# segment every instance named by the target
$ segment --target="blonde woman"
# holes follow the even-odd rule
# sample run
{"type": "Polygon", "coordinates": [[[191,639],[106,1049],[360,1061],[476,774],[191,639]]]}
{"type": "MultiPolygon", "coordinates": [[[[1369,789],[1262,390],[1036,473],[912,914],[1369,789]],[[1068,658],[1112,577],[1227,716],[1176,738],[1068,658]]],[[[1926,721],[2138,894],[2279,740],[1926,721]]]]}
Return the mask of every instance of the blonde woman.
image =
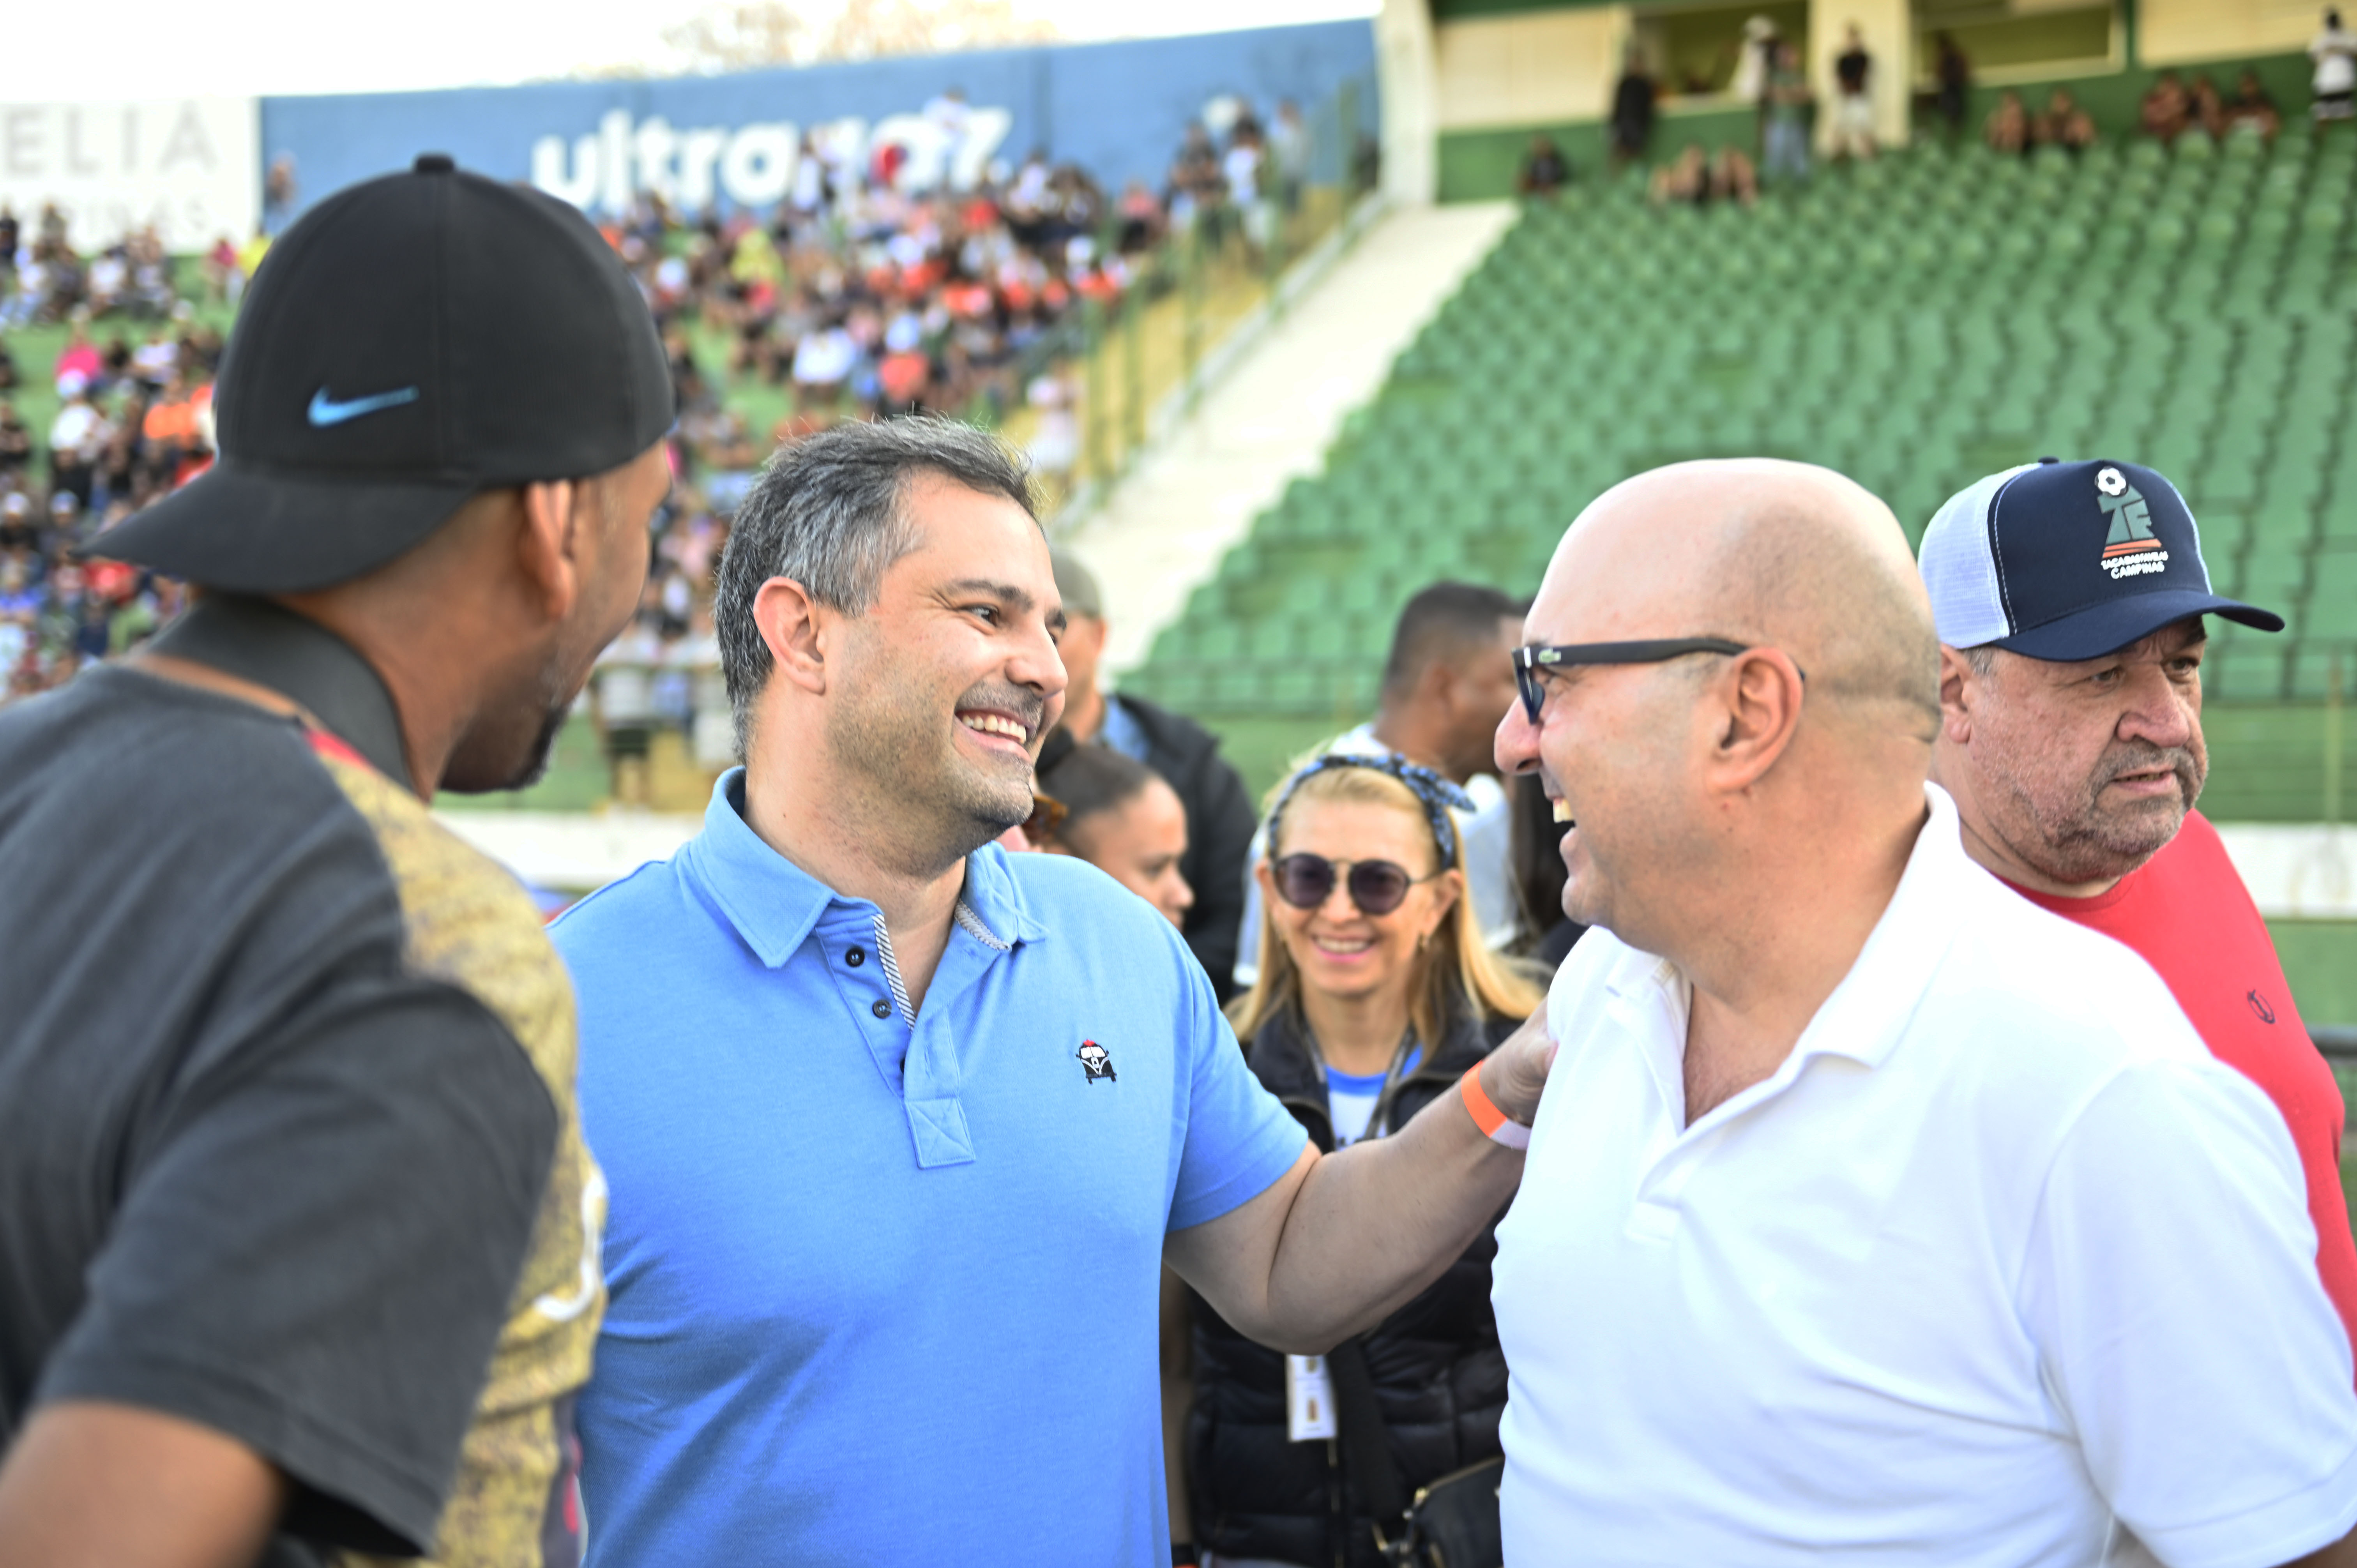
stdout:
{"type": "MultiPolygon", "coordinates": [[[[1539,1004],[1537,986],[1484,945],[1469,899],[1451,811],[1470,807],[1461,789],[1439,775],[1394,757],[1325,755],[1281,786],[1268,817],[1265,858],[1254,868],[1269,918],[1260,935],[1259,983],[1229,1008],[1250,1067],[1327,1150],[1388,1134],[1440,1095],[1539,1004]]],[[[1362,1364],[1384,1432],[1393,1487],[1405,1497],[1441,1476],[1494,1457],[1507,1381],[1489,1300],[1493,1239],[1486,1232],[1437,1282],[1381,1325],[1311,1367],[1249,1341],[1194,1299],[1194,1390],[1186,1445],[1195,1539],[1204,1563],[1376,1566],[1381,1562],[1366,1497],[1383,1493],[1347,1436],[1324,1442],[1287,1391],[1304,1376],[1346,1377],[1342,1363],[1362,1364]]]]}

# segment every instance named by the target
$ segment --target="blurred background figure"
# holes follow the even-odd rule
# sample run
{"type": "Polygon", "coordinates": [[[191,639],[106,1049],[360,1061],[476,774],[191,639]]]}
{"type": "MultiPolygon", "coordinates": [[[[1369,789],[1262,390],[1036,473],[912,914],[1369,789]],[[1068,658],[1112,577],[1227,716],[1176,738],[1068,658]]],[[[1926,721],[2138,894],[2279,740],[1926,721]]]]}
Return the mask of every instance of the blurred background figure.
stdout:
{"type": "Polygon", "coordinates": [[[1808,132],[1813,96],[1796,48],[1789,43],[1779,43],[1774,49],[1763,102],[1763,150],[1760,173],[1770,181],[1785,177],[1797,185],[1809,176],[1808,132]]]}
{"type": "Polygon", "coordinates": [[[1531,775],[1505,780],[1510,813],[1510,854],[1521,925],[1509,951],[1550,976],[1588,928],[1564,913],[1563,897],[1569,875],[1561,853],[1561,842],[1570,824],[1556,819],[1538,779],[1531,775]]]}
{"type": "MultiPolygon", "coordinates": [[[[1254,1075],[1295,1112],[1322,1150],[1383,1136],[1404,1125],[1537,1007],[1542,994],[1526,974],[1489,950],[1467,897],[1450,809],[1464,799],[1443,777],[1390,756],[1327,756],[1313,760],[1281,790],[1269,821],[1269,854],[1254,868],[1271,918],[1258,951],[1260,982],[1229,1009],[1254,1075]]],[[[1193,1382],[1186,1445],[1195,1543],[1215,1562],[1379,1568],[1369,1495],[1406,1496],[1442,1475],[1495,1457],[1507,1382],[1489,1301],[1493,1238],[1486,1231],[1440,1279],[1376,1327],[1315,1359],[1291,1358],[1247,1340],[1194,1297],[1193,1382]],[[1324,1369],[1335,1399],[1370,1398],[1383,1425],[1383,1452],[1358,1450],[1347,1434],[1334,1443],[1305,1440],[1288,1412],[1291,1384],[1324,1369]],[[1387,1488],[1373,1477],[1377,1466],[1392,1473],[1387,1488]]]]}
{"type": "Polygon", "coordinates": [[[1049,831],[1041,848],[1088,861],[1154,906],[1174,926],[1182,929],[1196,897],[1180,869],[1189,843],[1185,807],[1168,783],[1144,764],[1106,747],[1077,744],[1060,725],[1044,745],[1037,769],[1041,792],[1062,807],[1064,813],[1049,831]]]}
{"type": "Polygon", "coordinates": [[[1996,153],[2018,156],[2026,153],[2030,144],[2030,120],[2019,92],[2009,89],[2004,91],[1986,120],[1983,132],[1985,143],[1996,153]]]}
{"type": "Polygon", "coordinates": [[[1241,777],[1220,754],[1216,738],[1193,721],[1137,697],[1104,690],[1099,672],[1108,628],[1102,590],[1092,572],[1070,550],[1052,551],[1057,585],[1069,621],[1058,648],[1069,677],[1060,730],[1076,743],[1099,746],[1148,768],[1178,798],[1185,811],[1185,841],[1176,875],[1194,895],[1178,923],[1223,1003],[1233,994],[1240,929],[1245,914],[1244,865],[1254,830],[1254,811],[1241,777]]]}
{"type": "Polygon", "coordinates": [[[1633,162],[1642,162],[1648,153],[1658,111],[1659,85],[1648,68],[1642,47],[1631,42],[1625,55],[1623,72],[1616,84],[1609,128],[1611,157],[1616,169],[1633,162]]]}
{"type": "MultiPolygon", "coordinates": [[[[1312,755],[1392,756],[1427,768],[1467,792],[1469,803],[1458,820],[1465,844],[1462,865],[1474,920],[1489,945],[1503,946],[1516,930],[1516,902],[1508,860],[1508,818],[1492,757],[1494,730],[1515,692],[1511,655],[1521,638],[1521,603],[1495,587],[1446,581],[1426,587],[1407,600],[1394,630],[1375,718],[1316,747],[1312,755]]],[[[1235,978],[1239,984],[1254,984],[1261,944],[1261,890],[1256,880],[1247,887],[1235,978]]],[[[1252,853],[1256,859],[1263,847],[1255,835],[1252,853]]]]}
{"type": "Polygon", "coordinates": [[[1551,136],[1542,133],[1534,135],[1518,176],[1517,191],[1525,198],[1550,198],[1568,183],[1572,176],[1571,166],[1551,136]]]}
{"type": "Polygon", "coordinates": [[[1833,156],[1873,157],[1876,148],[1870,81],[1873,61],[1858,27],[1854,23],[1847,27],[1846,47],[1835,62],[1836,88],[1829,147],[1833,156]]]}
{"type": "Polygon", "coordinates": [[[2352,113],[2352,94],[2357,94],[2357,35],[2344,27],[2341,11],[2336,7],[2324,11],[2322,30],[2309,45],[2308,52],[2313,64],[2312,86],[2312,115],[2317,124],[2350,119],[2352,113]]]}

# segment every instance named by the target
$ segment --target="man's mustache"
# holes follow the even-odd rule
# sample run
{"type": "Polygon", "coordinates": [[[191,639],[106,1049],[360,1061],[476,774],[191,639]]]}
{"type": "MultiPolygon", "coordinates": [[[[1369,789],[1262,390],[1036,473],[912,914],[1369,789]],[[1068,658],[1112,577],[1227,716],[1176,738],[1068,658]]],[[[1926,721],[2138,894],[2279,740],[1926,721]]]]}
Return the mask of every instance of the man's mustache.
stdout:
{"type": "Polygon", "coordinates": [[[2200,772],[2200,764],[2190,748],[2182,746],[2163,748],[2141,743],[2125,746],[2104,757],[2093,781],[2091,793],[2099,794],[2102,789],[2128,774],[2169,771],[2176,776],[2190,796],[2200,772]]]}

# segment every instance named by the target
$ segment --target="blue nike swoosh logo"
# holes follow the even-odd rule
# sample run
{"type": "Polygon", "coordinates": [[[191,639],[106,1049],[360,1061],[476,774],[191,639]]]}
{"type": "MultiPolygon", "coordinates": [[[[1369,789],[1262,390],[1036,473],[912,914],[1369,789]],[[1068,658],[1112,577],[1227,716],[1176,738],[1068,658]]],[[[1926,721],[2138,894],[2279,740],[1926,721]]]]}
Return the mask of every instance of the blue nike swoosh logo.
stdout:
{"type": "Polygon", "coordinates": [[[315,427],[328,427],[373,413],[416,401],[421,394],[414,385],[389,392],[341,402],[331,400],[324,385],[314,393],[307,409],[308,421],[315,427]]]}

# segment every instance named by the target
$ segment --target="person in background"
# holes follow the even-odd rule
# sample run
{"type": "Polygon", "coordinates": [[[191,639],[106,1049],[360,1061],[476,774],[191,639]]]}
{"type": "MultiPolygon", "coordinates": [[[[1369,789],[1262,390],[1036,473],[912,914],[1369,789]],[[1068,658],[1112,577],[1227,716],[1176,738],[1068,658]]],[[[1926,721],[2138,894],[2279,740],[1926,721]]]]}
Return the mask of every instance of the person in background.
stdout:
{"type": "MultiPolygon", "coordinates": [[[[1505,1562],[1546,1562],[1570,1543],[1593,1563],[1905,1567],[2152,1561],[2182,1568],[2343,1568],[2357,1559],[2357,1395],[2348,1340],[2317,1278],[2301,1173],[2280,1116],[2251,1082],[2212,1058],[2152,969],[2127,949],[2016,897],[1965,854],[1955,804],[1926,777],[1943,715],[1935,617],[1898,521],[1861,488],[1821,467],[1753,460],[1680,464],[1625,480],[1576,521],[1549,565],[1518,657],[1523,699],[1498,732],[1501,767],[1537,774],[1568,822],[1566,912],[1595,924],[1554,980],[1548,1022],[1562,1044],[1533,1132],[1524,1181],[1499,1230],[1493,1303],[1513,1384],[1502,1429],[1505,1562]]],[[[2097,568],[2104,538],[2073,534],[2070,584],[2097,568]]]]}
{"type": "MultiPolygon", "coordinates": [[[[1474,918],[1490,944],[1504,945],[1516,929],[1516,904],[1508,860],[1508,823],[1503,791],[1495,777],[1491,741],[1499,715],[1513,699],[1512,650],[1521,635],[1521,605],[1502,591],[1485,585],[1445,581],[1427,586],[1410,597],[1395,623],[1375,717],[1316,748],[1316,754],[1395,755],[1432,769],[1467,791],[1474,805],[1460,826],[1466,843],[1462,865],[1474,918]]],[[[1247,889],[1235,980],[1246,987],[1256,982],[1262,900],[1256,879],[1247,889]]],[[[1252,839],[1251,857],[1257,862],[1264,848],[1257,833],[1252,839]]]]}
{"type": "Polygon", "coordinates": [[[2004,91],[1986,120],[1983,139],[1992,150],[2004,155],[2018,156],[2027,152],[2030,145],[2031,122],[2020,94],[2010,88],[2004,91]]]}
{"type": "Polygon", "coordinates": [[[1562,899],[1569,876],[1560,850],[1567,827],[1555,814],[1536,777],[1523,776],[1504,780],[1511,816],[1511,861],[1521,918],[1517,938],[1509,950],[1551,975],[1561,964],[1587,928],[1565,913],[1562,899]]]}
{"type": "Polygon", "coordinates": [[[1951,33],[1942,29],[1935,37],[1935,108],[1940,118],[1946,126],[1949,143],[1953,145],[1963,135],[1971,82],[1970,61],[1951,33]]]}
{"type": "Polygon", "coordinates": [[[1087,861],[1154,906],[1175,927],[1181,929],[1196,897],[1181,869],[1188,843],[1185,807],[1168,783],[1144,764],[1103,746],[1080,745],[1060,725],[1044,744],[1037,769],[1040,792],[1064,808],[1040,847],[1087,861]]]}
{"type": "Polygon", "coordinates": [[[2095,145],[2098,134],[2093,118],[2066,89],[2058,88],[2051,93],[2046,112],[2032,122],[2031,139],[2035,145],[2056,146],[2075,154],[2095,145]]]}
{"type": "Polygon", "coordinates": [[[2222,109],[2227,133],[2255,134],[2271,145],[2280,132],[2281,115],[2255,70],[2245,68],[2238,75],[2234,95],[2222,109]]]}
{"type": "Polygon", "coordinates": [[[2222,97],[2212,78],[2206,71],[2196,75],[2189,91],[2190,125],[2214,140],[2224,134],[2225,115],[2222,97]]]}
{"type": "Polygon", "coordinates": [[[1616,85],[1609,127],[1612,165],[1617,169],[1645,160],[1658,113],[1659,85],[1650,71],[1642,47],[1632,41],[1625,51],[1623,70],[1616,85]]]}
{"type": "Polygon", "coordinates": [[[1571,180],[1571,166],[1551,137],[1544,133],[1534,134],[1517,177],[1517,192],[1527,198],[1552,198],[1571,180]]]}
{"type": "Polygon", "coordinates": [[[1060,728],[1075,741],[1103,746],[1148,768],[1177,794],[1186,811],[1186,847],[1177,875],[1195,895],[1180,929],[1223,1003],[1234,993],[1240,929],[1244,917],[1246,865],[1256,817],[1241,777],[1219,752],[1218,739],[1191,720],[1135,695],[1106,690],[1100,677],[1109,628],[1102,591],[1093,573],[1070,550],[1056,548],[1050,555],[1067,620],[1059,649],[1068,681],[1060,728]]]}
{"type": "MultiPolygon", "coordinates": [[[[1269,816],[1267,856],[1254,867],[1272,919],[1260,942],[1258,983],[1230,1008],[1252,1072],[1327,1150],[1386,1136],[1439,1097],[1539,1004],[1537,986],[1486,946],[1466,897],[1454,817],[1464,798],[1446,779],[1394,757],[1325,755],[1286,780],[1269,816]]],[[[1486,1230],[1442,1276],[1378,1325],[1318,1358],[1286,1356],[1236,1330],[1199,1297],[1192,1300],[1193,1382],[1185,1447],[1196,1541],[1213,1562],[1379,1568],[1375,1527],[1397,1537],[1398,1520],[1377,1516],[1372,1499],[1387,1495],[1396,1507],[1435,1478],[1494,1456],[1507,1380],[1489,1300],[1493,1239],[1486,1230]],[[1385,1452],[1367,1453],[1330,1423],[1338,1391],[1344,1402],[1371,1390],[1385,1452]],[[1328,1419],[1302,1418],[1291,1391],[1305,1378],[1322,1391],[1328,1419]]]]}
{"type": "Polygon", "coordinates": [[[1857,24],[1848,25],[1845,48],[1834,61],[1836,91],[1831,130],[1830,149],[1834,156],[1855,156],[1869,159],[1875,155],[1874,114],[1870,83],[1873,60],[1857,24]]]}
{"type": "Polygon", "coordinates": [[[2351,119],[2352,113],[2352,96],[2357,96],[2357,34],[2345,27],[2340,9],[2329,8],[2323,13],[2323,28],[2307,49],[2313,63],[2311,115],[2317,124],[2351,119]]]}
{"type": "Polygon", "coordinates": [[[2334,1078],[2303,1025],[2266,926],[2212,826],[2194,807],[2207,775],[2200,680],[2208,614],[2271,632],[2284,629],[2281,617],[2211,593],[2194,519],[2172,483],[2153,469],[2123,462],[2033,464],[1986,477],[1949,500],[1926,529],[1920,560],[1943,641],[1943,723],[1932,775],[1954,798],[1967,853],[2030,902],[2126,943],[2156,969],[2212,1054],[2264,1090],[2281,1115],[2303,1166],[2317,1272],[2350,1337],[2357,1339],[2357,1252],[2339,1173],[2345,1109],[2334,1078]],[[2087,593],[2085,562],[2099,556],[2108,565],[2087,593]]]}
{"type": "Polygon", "coordinates": [[[1797,49],[1789,41],[1776,45],[1763,102],[1763,154],[1760,164],[1762,177],[1770,180],[1787,176],[1794,183],[1805,182],[1809,173],[1808,125],[1813,94],[1797,49]]]}
{"type": "Polygon", "coordinates": [[[2193,103],[2180,78],[2175,70],[2163,70],[2140,100],[2138,114],[2139,133],[2166,144],[2173,144],[2191,122],[2193,103]]]}

